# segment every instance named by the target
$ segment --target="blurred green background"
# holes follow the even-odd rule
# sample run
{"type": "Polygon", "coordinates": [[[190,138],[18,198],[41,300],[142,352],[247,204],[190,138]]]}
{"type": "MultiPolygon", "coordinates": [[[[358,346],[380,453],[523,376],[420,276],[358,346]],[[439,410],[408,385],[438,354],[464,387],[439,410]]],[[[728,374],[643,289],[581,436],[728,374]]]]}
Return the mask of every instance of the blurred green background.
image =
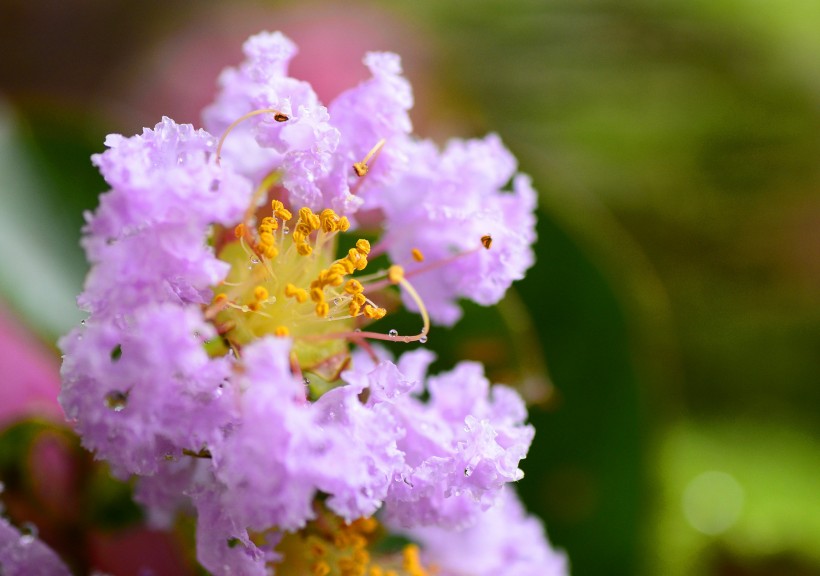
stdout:
{"type": "Polygon", "coordinates": [[[88,160],[110,132],[133,134],[167,116],[199,125],[199,109],[212,98],[217,71],[239,61],[241,40],[260,29],[283,30],[301,46],[291,71],[315,82],[324,99],[366,75],[359,59],[366,49],[399,51],[416,92],[415,132],[438,139],[498,132],[534,180],[541,197],[537,265],[498,311],[470,307],[462,325],[430,337],[445,366],[464,356],[484,359],[497,379],[523,381],[538,432],[519,488],[530,509],[543,518],[554,545],[567,549],[575,576],[626,574],[820,575],[820,163],[820,3],[815,0],[494,0],[467,2],[432,0],[345,3],[79,0],[74,2],[1,0],[0,19],[0,289],[7,304],[49,343],[81,318],[73,303],[87,268],[77,243],[84,209],[92,209],[105,186],[88,160]]]}

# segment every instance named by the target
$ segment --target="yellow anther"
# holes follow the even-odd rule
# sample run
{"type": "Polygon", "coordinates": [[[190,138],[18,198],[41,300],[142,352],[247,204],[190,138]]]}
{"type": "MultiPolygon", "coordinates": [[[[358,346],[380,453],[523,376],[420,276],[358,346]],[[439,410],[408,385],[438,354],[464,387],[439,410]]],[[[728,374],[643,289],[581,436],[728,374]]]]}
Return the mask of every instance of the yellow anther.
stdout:
{"type": "Polygon", "coordinates": [[[329,312],[329,304],[324,301],[317,303],[315,310],[317,316],[323,318],[327,316],[329,312]]]}
{"type": "Polygon", "coordinates": [[[273,227],[273,229],[277,229],[278,227],[278,221],[274,218],[270,216],[265,216],[261,221],[260,226],[268,226],[268,225],[273,227]]]}
{"type": "Polygon", "coordinates": [[[326,556],[328,549],[327,545],[321,540],[314,536],[309,536],[308,539],[309,547],[309,551],[312,556],[316,558],[321,558],[326,556]]]}
{"type": "Polygon", "coordinates": [[[364,306],[364,304],[368,301],[363,293],[358,293],[353,295],[352,300],[354,302],[360,306],[364,306]]]}
{"type": "Polygon", "coordinates": [[[285,326],[279,325],[281,326],[276,327],[275,332],[274,330],[274,335],[278,337],[286,337],[290,335],[289,329],[285,326]]]}
{"type": "Polygon", "coordinates": [[[481,243],[484,248],[488,250],[491,248],[492,242],[492,236],[488,234],[481,237],[481,243]]]}
{"type": "Polygon", "coordinates": [[[363,292],[363,286],[358,280],[354,279],[350,279],[345,285],[344,291],[351,295],[363,292]]]}
{"type": "Polygon", "coordinates": [[[337,287],[343,284],[344,280],[342,275],[333,273],[335,274],[329,274],[326,280],[327,284],[332,286],[337,287]]]}
{"type": "Polygon", "coordinates": [[[274,213],[277,217],[282,219],[284,221],[289,221],[292,217],[292,213],[288,210],[284,208],[275,211],[274,213]]]}
{"type": "Polygon", "coordinates": [[[359,239],[356,243],[356,250],[360,253],[365,256],[369,254],[371,249],[370,242],[365,239],[359,239]]]}
{"type": "Polygon", "coordinates": [[[366,257],[362,256],[355,264],[356,269],[360,271],[364,270],[366,267],[368,263],[368,261],[366,257]]]}
{"type": "Polygon", "coordinates": [[[377,520],[371,517],[367,518],[362,517],[358,519],[351,524],[351,527],[355,529],[364,534],[369,534],[374,532],[378,528],[379,524],[377,520]]]}
{"type": "Polygon", "coordinates": [[[279,112],[278,112],[274,114],[274,119],[275,121],[280,123],[285,122],[289,120],[289,116],[283,113],[279,112]]]}
{"type": "Polygon", "coordinates": [[[266,233],[270,234],[271,233],[276,229],[272,226],[267,224],[261,224],[258,228],[260,235],[266,233]]]}
{"type": "Polygon", "coordinates": [[[419,262],[423,262],[424,260],[424,256],[422,252],[418,249],[414,247],[411,251],[412,256],[415,261],[419,262]]]}
{"type": "Polygon", "coordinates": [[[254,288],[254,298],[258,301],[266,301],[269,297],[269,292],[265,287],[260,285],[254,288]]]}
{"type": "Polygon", "coordinates": [[[356,269],[355,264],[348,259],[342,259],[337,262],[344,270],[344,274],[352,274],[356,269]]]}
{"type": "Polygon", "coordinates": [[[223,293],[218,293],[213,299],[213,303],[216,304],[223,303],[228,301],[228,297],[227,294],[223,293]]]}
{"type": "Polygon", "coordinates": [[[358,177],[362,177],[367,174],[369,168],[367,164],[363,162],[357,162],[353,164],[353,168],[358,177]]]}
{"type": "Polygon", "coordinates": [[[234,234],[237,239],[244,237],[246,229],[244,223],[239,223],[234,229],[234,234]]]}
{"type": "Polygon", "coordinates": [[[264,246],[263,254],[265,257],[272,260],[278,255],[278,249],[274,245],[264,246]]]}
{"type": "Polygon", "coordinates": [[[376,308],[369,304],[365,304],[363,312],[365,316],[371,319],[376,320],[383,318],[386,314],[386,310],[383,308],[376,308]]]}
{"type": "Polygon", "coordinates": [[[321,223],[320,217],[315,214],[307,207],[302,207],[299,211],[300,224],[305,226],[309,232],[313,230],[319,230],[321,223]]]}
{"type": "Polygon", "coordinates": [[[271,207],[273,212],[275,212],[284,208],[284,204],[280,201],[275,199],[271,201],[271,207]]]}
{"type": "Polygon", "coordinates": [[[294,285],[289,282],[285,287],[285,296],[296,298],[297,302],[302,303],[307,300],[307,293],[304,289],[298,288],[294,285]]]}
{"type": "Polygon", "coordinates": [[[309,244],[305,243],[300,243],[298,244],[297,245],[297,251],[300,255],[305,256],[307,256],[311,254],[313,250],[311,246],[309,244]]]}
{"type": "Polygon", "coordinates": [[[344,275],[348,273],[346,268],[339,260],[329,267],[328,272],[329,275],[337,274],[340,275],[344,275]]]}
{"type": "Polygon", "coordinates": [[[348,250],[348,254],[347,259],[349,260],[355,265],[356,263],[362,256],[359,251],[355,248],[351,248],[348,250]]]}
{"type": "Polygon", "coordinates": [[[408,544],[403,551],[403,569],[411,576],[427,576],[427,571],[422,566],[420,560],[419,547],[414,544],[408,544]]]}
{"type": "Polygon", "coordinates": [[[318,303],[324,301],[324,293],[322,289],[318,287],[311,289],[310,296],[311,300],[318,303]]]}
{"type": "Polygon", "coordinates": [[[354,302],[350,302],[348,309],[349,309],[349,315],[352,316],[358,316],[361,311],[361,306],[358,304],[354,302]]]}
{"type": "Polygon", "coordinates": [[[338,224],[338,229],[342,232],[346,232],[350,227],[350,223],[347,217],[343,216],[339,219],[338,224]]]}
{"type": "Polygon", "coordinates": [[[322,560],[314,564],[312,568],[312,576],[327,576],[332,571],[329,565],[326,561],[322,560]]]}
{"type": "Polygon", "coordinates": [[[393,284],[398,284],[404,277],[404,270],[401,266],[397,265],[391,265],[388,270],[388,277],[389,281],[393,284]]]}
{"type": "Polygon", "coordinates": [[[267,232],[262,232],[260,236],[259,240],[261,244],[265,246],[269,246],[274,245],[275,241],[274,237],[271,233],[267,232]]]}

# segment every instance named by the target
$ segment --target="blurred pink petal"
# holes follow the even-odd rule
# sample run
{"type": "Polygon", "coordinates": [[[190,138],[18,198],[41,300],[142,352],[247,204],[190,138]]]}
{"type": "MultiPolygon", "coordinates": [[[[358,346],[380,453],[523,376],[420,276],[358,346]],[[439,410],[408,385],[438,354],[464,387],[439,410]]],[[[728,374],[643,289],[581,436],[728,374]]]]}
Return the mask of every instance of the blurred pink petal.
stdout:
{"type": "Polygon", "coordinates": [[[28,416],[42,416],[63,421],[62,411],[57,402],[57,395],[59,391],[59,361],[55,353],[50,351],[45,345],[23,327],[21,323],[4,307],[0,304],[0,372],[3,376],[0,386],[0,429],[13,421],[28,416]]]}

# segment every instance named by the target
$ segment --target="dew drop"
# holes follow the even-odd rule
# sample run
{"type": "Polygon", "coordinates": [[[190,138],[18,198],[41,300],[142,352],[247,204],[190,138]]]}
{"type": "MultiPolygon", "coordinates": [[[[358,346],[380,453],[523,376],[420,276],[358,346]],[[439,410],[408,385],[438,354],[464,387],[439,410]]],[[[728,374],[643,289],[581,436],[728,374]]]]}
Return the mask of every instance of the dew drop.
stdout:
{"type": "Polygon", "coordinates": [[[391,329],[388,333],[388,335],[392,338],[396,338],[398,335],[398,331],[394,329],[391,329]]]}
{"type": "Polygon", "coordinates": [[[81,320],[80,324],[83,326],[87,325],[86,324],[86,320],[81,320]]]}
{"type": "Polygon", "coordinates": [[[303,382],[305,386],[309,386],[311,383],[310,379],[306,377],[304,377],[303,382]]]}
{"type": "Polygon", "coordinates": [[[341,298],[337,297],[333,299],[333,304],[337,306],[341,303],[341,298]]]}
{"type": "Polygon", "coordinates": [[[20,538],[20,544],[25,546],[30,544],[34,542],[38,535],[38,529],[33,523],[29,522],[24,522],[20,528],[21,537],[20,538]]]}
{"type": "Polygon", "coordinates": [[[105,397],[105,406],[115,412],[121,412],[126,406],[128,397],[127,394],[120,391],[110,391],[105,397]]]}
{"type": "Polygon", "coordinates": [[[284,225],[282,229],[283,234],[287,235],[288,234],[290,230],[288,226],[284,225]]]}
{"type": "Polygon", "coordinates": [[[465,477],[469,477],[472,475],[473,471],[470,467],[466,467],[464,471],[464,473],[465,477]]]}
{"type": "Polygon", "coordinates": [[[167,461],[174,461],[176,460],[176,456],[172,453],[169,452],[164,455],[164,459],[167,461]]]}
{"type": "Polygon", "coordinates": [[[260,263],[260,261],[258,258],[254,257],[250,259],[251,264],[255,265],[260,263]]]}
{"type": "Polygon", "coordinates": [[[428,341],[428,337],[425,335],[421,335],[418,341],[422,344],[424,344],[428,341]]]}

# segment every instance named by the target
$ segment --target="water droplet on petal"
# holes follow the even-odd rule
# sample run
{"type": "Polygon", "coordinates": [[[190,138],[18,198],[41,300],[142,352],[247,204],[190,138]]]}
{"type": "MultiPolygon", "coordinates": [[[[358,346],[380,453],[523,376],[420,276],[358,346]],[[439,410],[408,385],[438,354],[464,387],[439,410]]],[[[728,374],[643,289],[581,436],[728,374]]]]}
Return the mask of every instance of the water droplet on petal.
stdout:
{"type": "Polygon", "coordinates": [[[304,377],[303,382],[305,386],[309,386],[311,383],[310,379],[306,377],[304,377]]]}
{"type": "Polygon", "coordinates": [[[288,226],[284,225],[282,229],[283,234],[287,235],[288,234],[290,230],[288,226]]]}
{"type": "Polygon", "coordinates": [[[164,455],[164,459],[167,461],[174,461],[176,460],[176,456],[172,453],[169,452],[164,455]]]}
{"type": "Polygon", "coordinates": [[[83,326],[87,325],[86,324],[86,320],[81,320],[81,323],[79,323],[83,326]]]}
{"type": "Polygon", "coordinates": [[[464,473],[465,477],[469,477],[471,476],[473,472],[472,468],[468,467],[466,467],[464,471],[464,473]]]}
{"type": "Polygon", "coordinates": [[[363,331],[359,328],[357,328],[353,331],[356,333],[359,333],[363,331]]]}
{"type": "Polygon", "coordinates": [[[426,335],[422,335],[419,339],[418,341],[423,344],[424,344],[428,341],[428,337],[426,335]]]}
{"type": "Polygon", "coordinates": [[[333,299],[333,304],[337,306],[341,303],[341,299],[338,297],[337,297],[333,299]]]}
{"type": "Polygon", "coordinates": [[[260,263],[260,261],[258,258],[254,257],[250,259],[251,264],[255,265],[260,263]]]}
{"type": "Polygon", "coordinates": [[[110,391],[105,397],[105,406],[115,412],[121,412],[126,406],[128,397],[127,394],[120,391],[110,391]]]}
{"type": "Polygon", "coordinates": [[[20,540],[20,544],[25,546],[30,544],[34,542],[38,535],[38,529],[33,523],[29,522],[25,522],[21,525],[20,530],[21,536],[20,540]]]}
{"type": "Polygon", "coordinates": [[[388,335],[392,338],[396,338],[398,335],[398,331],[394,329],[391,329],[388,333],[388,335]]]}

